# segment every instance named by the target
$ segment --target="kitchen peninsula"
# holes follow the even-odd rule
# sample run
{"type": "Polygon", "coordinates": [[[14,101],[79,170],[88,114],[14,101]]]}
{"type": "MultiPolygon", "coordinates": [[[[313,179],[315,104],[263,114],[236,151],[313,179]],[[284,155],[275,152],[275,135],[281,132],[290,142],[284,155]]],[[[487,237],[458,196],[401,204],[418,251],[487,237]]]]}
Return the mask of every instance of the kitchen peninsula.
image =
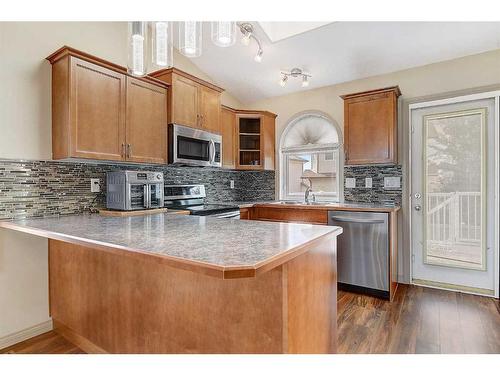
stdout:
{"type": "Polygon", "coordinates": [[[336,327],[336,237],[343,232],[339,227],[313,225],[214,219],[216,218],[158,214],[132,217],[108,217],[97,215],[80,215],[0,222],[1,227],[49,238],[50,313],[57,331],[89,352],[128,353],[335,353],[337,340],[336,327]]]}

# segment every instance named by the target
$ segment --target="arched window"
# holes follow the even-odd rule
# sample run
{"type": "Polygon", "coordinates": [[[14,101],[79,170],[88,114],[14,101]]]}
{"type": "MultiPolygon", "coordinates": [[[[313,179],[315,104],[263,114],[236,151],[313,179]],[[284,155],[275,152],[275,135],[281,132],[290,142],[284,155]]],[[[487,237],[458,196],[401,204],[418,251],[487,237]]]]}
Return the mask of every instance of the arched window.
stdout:
{"type": "Polygon", "coordinates": [[[282,135],[280,141],[280,197],[284,200],[303,200],[306,189],[310,187],[317,201],[339,201],[340,180],[341,176],[339,150],[342,143],[342,137],[338,125],[328,116],[319,112],[306,112],[298,115],[289,122],[282,135]]]}

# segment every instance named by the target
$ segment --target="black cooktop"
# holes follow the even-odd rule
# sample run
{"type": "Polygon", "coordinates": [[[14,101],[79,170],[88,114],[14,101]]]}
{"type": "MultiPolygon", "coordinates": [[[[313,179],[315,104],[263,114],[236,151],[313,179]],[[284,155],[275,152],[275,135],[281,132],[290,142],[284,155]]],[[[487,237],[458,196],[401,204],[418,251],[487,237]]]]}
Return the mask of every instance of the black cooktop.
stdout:
{"type": "Polygon", "coordinates": [[[177,205],[165,206],[168,208],[183,210],[187,210],[190,211],[191,215],[204,216],[212,215],[220,213],[235,211],[239,210],[239,206],[235,206],[216,204],[204,204],[200,205],[188,205],[190,206],[177,205]]]}

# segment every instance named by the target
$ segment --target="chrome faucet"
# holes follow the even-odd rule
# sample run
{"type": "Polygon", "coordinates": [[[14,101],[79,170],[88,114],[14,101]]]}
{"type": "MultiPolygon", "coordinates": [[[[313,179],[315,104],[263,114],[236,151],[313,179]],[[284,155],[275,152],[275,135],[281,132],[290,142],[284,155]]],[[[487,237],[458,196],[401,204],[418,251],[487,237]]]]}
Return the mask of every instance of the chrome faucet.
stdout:
{"type": "Polygon", "coordinates": [[[312,202],[315,202],[315,196],[313,192],[311,187],[309,186],[308,186],[305,192],[304,200],[306,204],[309,204],[309,197],[312,193],[312,202]]]}

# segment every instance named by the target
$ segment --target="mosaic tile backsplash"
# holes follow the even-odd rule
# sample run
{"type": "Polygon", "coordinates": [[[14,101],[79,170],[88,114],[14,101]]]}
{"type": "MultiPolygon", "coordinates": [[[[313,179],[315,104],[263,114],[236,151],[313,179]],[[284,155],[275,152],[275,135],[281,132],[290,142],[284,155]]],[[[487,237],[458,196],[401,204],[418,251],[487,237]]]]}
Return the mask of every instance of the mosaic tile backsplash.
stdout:
{"type": "Polygon", "coordinates": [[[402,197],[402,168],[400,164],[393,166],[344,166],[344,179],[351,178],[356,178],[356,188],[344,188],[344,200],[347,202],[360,202],[401,205],[402,197]],[[399,177],[400,181],[400,188],[384,188],[384,177],[399,177]],[[365,178],[372,178],[372,188],[365,188],[365,178]]]}
{"type": "Polygon", "coordinates": [[[127,165],[123,164],[103,164],[72,162],[38,161],[22,161],[0,160],[0,219],[49,216],[56,214],[71,214],[84,212],[91,207],[105,207],[105,194],[90,193],[90,178],[99,178],[101,182],[101,191],[105,192],[106,182],[106,172],[120,169],[160,171],[164,173],[165,184],[205,184],[208,202],[250,201],[257,200],[275,200],[275,171],[239,171],[214,168],[198,168],[186,167],[127,165]],[[235,189],[230,189],[230,180],[234,180],[235,189]]]}

